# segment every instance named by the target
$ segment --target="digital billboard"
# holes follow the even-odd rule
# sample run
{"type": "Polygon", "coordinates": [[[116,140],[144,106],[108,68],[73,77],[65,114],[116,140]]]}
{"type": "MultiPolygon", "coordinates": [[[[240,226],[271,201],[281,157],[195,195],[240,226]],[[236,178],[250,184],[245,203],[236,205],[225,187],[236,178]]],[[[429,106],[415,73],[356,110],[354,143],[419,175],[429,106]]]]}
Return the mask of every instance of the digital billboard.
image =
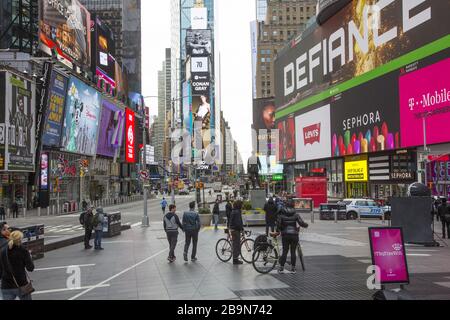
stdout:
{"type": "Polygon", "coordinates": [[[128,87],[128,81],[127,74],[125,69],[122,69],[122,67],[116,60],[115,65],[115,73],[116,93],[116,97],[120,100],[121,100],[128,97],[129,88],[128,87]]]}
{"type": "Polygon", "coordinates": [[[210,74],[208,73],[192,73],[191,76],[191,80],[192,94],[195,95],[200,95],[209,96],[210,94],[210,88],[211,84],[210,79],[210,74]]]}
{"type": "Polygon", "coordinates": [[[113,90],[116,86],[115,71],[115,64],[116,60],[112,54],[115,50],[114,34],[113,33],[106,23],[96,16],[92,22],[93,26],[92,30],[93,46],[93,69],[99,80],[103,79],[113,90]]]}
{"type": "Polygon", "coordinates": [[[40,172],[41,172],[40,177],[40,189],[43,190],[48,190],[48,186],[49,168],[49,154],[47,153],[42,153],[41,155],[40,168],[41,169],[40,172]]]}
{"type": "Polygon", "coordinates": [[[200,147],[199,141],[202,141],[201,146],[203,149],[210,145],[211,139],[210,131],[211,127],[211,107],[210,100],[209,96],[202,95],[200,96],[192,96],[192,112],[194,134],[194,139],[199,139],[194,142],[195,147],[200,147]]]}
{"type": "Polygon", "coordinates": [[[266,129],[267,130],[271,130],[275,129],[275,106],[273,98],[264,98],[260,99],[253,99],[253,128],[256,130],[266,129]]]}
{"type": "Polygon", "coordinates": [[[130,109],[126,107],[126,115],[125,138],[125,159],[127,163],[136,163],[135,148],[135,142],[136,138],[135,131],[135,116],[134,112],[130,109]]]}
{"type": "Polygon", "coordinates": [[[53,147],[59,147],[61,142],[61,133],[63,125],[64,113],[66,96],[68,89],[68,85],[69,79],[56,71],[54,69],[52,72],[48,90],[49,90],[48,97],[48,105],[45,119],[45,123],[42,138],[42,142],[44,146],[53,147]]]}
{"type": "Polygon", "coordinates": [[[191,8],[191,29],[199,30],[203,29],[207,29],[208,25],[208,9],[204,7],[193,7],[195,8],[191,8]]]}
{"type": "Polygon", "coordinates": [[[295,161],[295,121],[293,117],[290,117],[280,122],[277,124],[277,128],[279,131],[279,160],[283,162],[290,162],[295,161]]]}
{"type": "Polygon", "coordinates": [[[183,115],[183,128],[187,131],[191,133],[192,133],[192,124],[193,120],[192,118],[191,99],[191,95],[190,93],[191,91],[189,82],[183,82],[183,87],[182,91],[183,97],[182,101],[183,115]]]}
{"type": "Polygon", "coordinates": [[[0,71],[0,100],[3,106],[0,112],[0,171],[35,172],[35,136],[36,132],[35,127],[36,114],[35,95],[35,84],[31,81],[9,72],[0,71]]]}
{"type": "Polygon", "coordinates": [[[51,56],[54,51],[60,57],[71,63],[74,63],[80,66],[88,68],[91,66],[91,17],[89,11],[77,0],[63,0],[51,1],[39,0],[39,31],[40,49],[47,54],[51,56]]]}
{"type": "Polygon", "coordinates": [[[211,30],[206,29],[204,30],[186,30],[186,45],[187,55],[193,56],[207,56],[211,55],[212,51],[212,34],[211,30]]]}
{"type": "Polygon", "coordinates": [[[450,22],[447,18],[450,7],[450,1],[415,1],[395,0],[382,2],[375,0],[354,0],[321,26],[315,26],[308,30],[301,36],[291,42],[289,47],[280,52],[275,62],[275,90],[277,113],[277,118],[282,118],[320,101],[357,86],[448,47],[449,41],[450,22]]]}
{"type": "Polygon", "coordinates": [[[99,92],[92,87],[86,84],[77,78],[72,76],[69,81],[68,91],[66,99],[66,106],[62,140],[62,146],[65,151],[90,156],[94,156],[96,152],[98,133],[98,129],[100,121],[101,103],[101,97],[99,92]]]}
{"type": "Polygon", "coordinates": [[[97,154],[100,155],[113,158],[117,157],[123,142],[123,134],[125,127],[125,111],[120,108],[115,104],[106,99],[102,99],[102,110],[99,134],[97,149],[97,154]]]}

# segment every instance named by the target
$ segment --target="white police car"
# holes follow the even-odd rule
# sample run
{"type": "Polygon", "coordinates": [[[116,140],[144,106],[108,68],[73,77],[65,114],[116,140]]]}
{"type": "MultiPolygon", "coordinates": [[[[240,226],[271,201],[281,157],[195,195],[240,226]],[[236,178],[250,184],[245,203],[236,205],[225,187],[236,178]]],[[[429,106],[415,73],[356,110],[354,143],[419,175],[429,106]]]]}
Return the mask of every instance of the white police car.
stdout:
{"type": "Polygon", "coordinates": [[[358,214],[362,218],[377,218],[382,219],[384,213],[386,220],[389,220],[391,216],[391,206],[379,206],[374,200],[368,199],[346,199],[339,203],[347,205],[347,220],[354,220],[358,219],[358,214]]]}

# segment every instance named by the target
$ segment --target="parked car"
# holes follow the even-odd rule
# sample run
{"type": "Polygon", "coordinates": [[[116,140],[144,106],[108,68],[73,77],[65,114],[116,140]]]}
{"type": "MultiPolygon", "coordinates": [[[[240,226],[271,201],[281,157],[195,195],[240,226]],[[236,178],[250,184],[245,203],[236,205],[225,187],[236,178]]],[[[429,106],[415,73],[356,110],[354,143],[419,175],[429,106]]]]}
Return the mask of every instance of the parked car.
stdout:
{"type": "Polygon", "coordinates": [[[371,199],[346,199],[339,203],[346,205],[347,219],[354,220],[358,219],[358,214],[362,218],[377,218],[382,219],[384,213],[386,220],[389,220],[391,216],[391,206],[382,206],[378,205],[376,201],[371,199]]]}

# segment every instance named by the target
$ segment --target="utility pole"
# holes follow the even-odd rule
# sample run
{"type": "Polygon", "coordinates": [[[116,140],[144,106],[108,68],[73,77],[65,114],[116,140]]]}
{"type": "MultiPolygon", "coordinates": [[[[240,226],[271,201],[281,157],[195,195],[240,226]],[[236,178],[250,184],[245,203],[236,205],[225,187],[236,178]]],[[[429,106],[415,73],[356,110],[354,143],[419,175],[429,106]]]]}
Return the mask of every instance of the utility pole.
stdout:
{"type": "MultiPolygon", "coordinates": [[[[144,203],[144,213],[142,221],[142,227],[148,227],[150,226],[149,222],[148,209],[148,201],[147,188],[146,188],[144,180],[143,179],[143,183],[144,203]]],[[[143,147],[142,151],[143,155],[142,160],[143,165],[143,169],[141,170],[147,170],[146,153],[147,143],[146,139],[145,120],[145,116],[143,119],[144,124],[143,127],[143,147]]]]}

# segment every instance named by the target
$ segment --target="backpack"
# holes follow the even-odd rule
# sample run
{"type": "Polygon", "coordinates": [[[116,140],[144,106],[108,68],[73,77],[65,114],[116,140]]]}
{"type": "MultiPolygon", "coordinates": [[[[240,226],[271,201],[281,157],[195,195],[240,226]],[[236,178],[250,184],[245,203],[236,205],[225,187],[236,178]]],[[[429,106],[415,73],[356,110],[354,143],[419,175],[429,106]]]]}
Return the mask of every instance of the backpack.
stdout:
{"type": "Polygon", "coordinates": [[[259,235],[255,240],[255,242],[254,249],[258,248],[263,251],[267,250],[268,246],[268,237],[265,235],[259,235]]]}
{"type": "Polygon", "coordinates": [[[83,211],[80,215],[79,220],[80,224],[84,226],[85,220],[86,211],[83,211]]]}

